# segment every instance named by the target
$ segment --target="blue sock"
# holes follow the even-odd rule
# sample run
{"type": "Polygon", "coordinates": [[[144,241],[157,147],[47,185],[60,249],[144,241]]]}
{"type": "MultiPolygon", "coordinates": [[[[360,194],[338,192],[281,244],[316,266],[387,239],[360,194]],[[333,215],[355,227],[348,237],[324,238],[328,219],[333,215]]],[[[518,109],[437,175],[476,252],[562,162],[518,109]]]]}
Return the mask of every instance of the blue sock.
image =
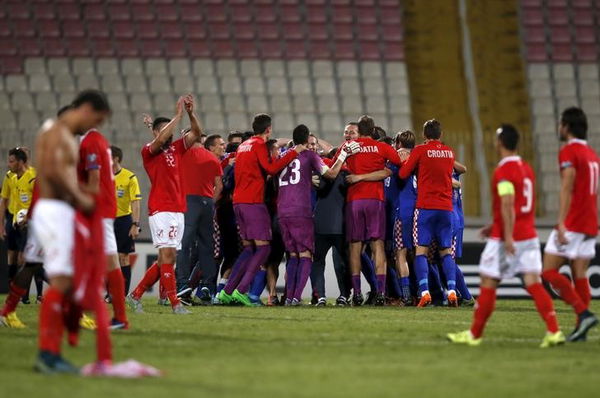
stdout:
{"type": "Polygon", "coordinates": [[[409,299],[411,295],[410,290],[410,278],[408,277],[401,277],[400,279],[399,277],[402,294],[402,298],[407,299],[409,299]]]}
{"type": "Polygon", "coordinates": [[[372,292],[377,292],[377,282],[375,270],[375,267],[371,259],[364,251],[361,255],[361,270],[367,281],[369,285],[372,292]]]}
{"type": "Polygon", "coordinates": [[[394,296],[402,298],[402,291],[400,285],[398,276],[395,269],[392,267],[388,267],[387,277],[388,285],[388,291],[392,297],[393,296],[394,296]]]}
{"type": "Polygon", "coordinates": [[[456,286],[457,290],[462,298],[462,299],[467,300],[471,300],[472,296],[466,284],[463,273],[458,265],[456,267],[456,286]]]}
{"type": "Polygon", "coordinates": [[[442,267],[445,277],[446,277],[447,287],[448,290],[456,290],[456,265],[451,255],[447,253],[442,259],[442,267]]]}
{"type": "Polygon", "coordinates": [[[445,301],[446,297],[444,288],[437,265],[430,265],[429,270],[429,277],[430,277],[429,281],[431,288],[432,299],[443,301],[445,301]]]}
{"type": "Polygon", "coordinates": [[[417,281],[418,287],[418,291],[419,295],[424,291],[429,291],[429,280],[428,282],[429,267],[427,261],[427,257],[424,255],[417,255],[415,258],[414,265],[415,273],[417,281]]]}
{"type": "Polygon", "coordinates": [[[266,270],[260,269],[257,273],[250,288],[249,293],[249,298],[254,301],[258,301],[266,285],[266,270]]]}
{"type": "Polygon", "coordinates": [[[227,282],[227,279],[223,278],[222,278],[217,286],[216,293],[217,291],[217,294],[224,288],[227,282]]]}

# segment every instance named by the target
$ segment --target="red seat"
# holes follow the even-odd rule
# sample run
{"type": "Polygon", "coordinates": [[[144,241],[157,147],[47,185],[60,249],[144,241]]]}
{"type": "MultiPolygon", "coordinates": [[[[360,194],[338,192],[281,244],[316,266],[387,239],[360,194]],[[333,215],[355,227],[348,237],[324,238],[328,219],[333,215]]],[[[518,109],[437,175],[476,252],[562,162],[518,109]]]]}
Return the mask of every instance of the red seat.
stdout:
{"type": "Polygon", "coordinates": [[[157,4],[163,4],[170,5],[174,3],[176,1],[174,0],[154,0],[154,3],[157,4]]]}
{"type": "Polygon", "coordinates": [[[277,19],[275,8],[270,5],[254,5],[254,15],[255,21],[262,23],[271,22],[275,22],[277,19]]]}
{"type": "Polygon", "coordinates": [[[186,37],[190,39],[205,39],[207,36],[206,28],[204,24],[192,23],[186,23],[188,24],[184,24],[184,32],[186,37]]]}
{"type": "Polygon", "coordinates": [[[104,5],[98,4],[94,4],[90,5],[86,5],[84,9],[84,18],[86,21],[105,20],[106,18],[106,11],[104,5]]]}
{"type": "Polygon", "coordinates": [[[251,8],[246,5],[230,5],[231,20],[234,22],[248,22],[252,20],[252,12],[251,8]]]}
{"type": "Polygon", "coordinates": [[[61,39],[44,39],[43,42],[42,47],[44,55],[48,57],[55,57],[64,56],[66,52],[65,47],[61,39]]]}
{"type": "Polygon", "coordinates": [[[546,62],[548,59],[548,55],[544,44],[527,44],[527,60],[530,62],[546,62]]]}
{"type": "Polygon", "coordinates": [[[109,4],[107,7],[107,14],[109,19],[113,21],[131,21],[131,15],[129,7],[125,5],[119,5],[109,4]]]}
{"type": "Polygon", "coordinates": [[[205,19],[209,22],[225,22],[227,19],[227,10],[224,4],[213,4],[205,6],[205,19]]]}
{"type": "Polygon", "coordinates": [[[146,22],[155,20],[155,15],[151,6],[145,5],[132,5],[131,9],[134,22],[135,21],[142,21],[146,22]]]}
{"type": "Polygon", "coordinates": [[[594,61],[594,62],[598,60],[598,50],[596,44],[576,44],[576,54],[577,60],[587,62],[594,61]]]}
{"type": "Polygon", "coordinates": [[[230,40],[213,40],[213,49],[212,53],[214,57],[219,58],[233,58],[235,54],[235,50],[233,44],[230,40]]]}
{"type": "Polygon", "coordinates": [[[567,7],[568,5],[568,1],[566,0],[546,0],[546,6],[549,7],[553,8],[554,7],[567,7]]]}
{"type": "Polygon", "coordinates": [[[25,57],[30,56],[37,56],[41,55],[42,51],[39,44],[38,39],[32,38],[34,39],[26,39],[20,40],[19,45],[19,54],[25,57]]]}
{"type": "Polygon", "coordinates": [[[389,10],[389,12],[387,12],[381,13],[380,17],[380,21],[382,24],[393,25],[401,25],[402,21],[402,18],[400,9],[399,8],[396,10],[389,10]]]}
{"type": "Polygon", "coordinates": [[[237,55],[242,58],[257,58],[259,54],[257,46],[257,42],[254,40],[236,40],[237,48],[237,55]]]}
{"type": "Polygon", "coordinates": [[[278,39],[280,36],[278,25],[275,23],[263,23],[260,25],[260,29],[258,29],[258,36],[260,39],[264,39],[269,40],[278,39]]]}
{"type": "Polygon", "coordinates": [[[11,30],[9,24],[4,20],[5,21],[0,21],[0,38],[8,37],[11,36],[11,30]]]}
{"type": "Polygon", "coordinates": [[[527,43],[546,43],[545,30],[543,27],[534,26],[530,26],[532,27],[527,27],[526,30],[525,39],[527,43]]]}
{"type": "Polygon", "coordinates": [[[327,0],[306,0],[306,4],[311,5],[325,5],[327,2],[327,0]]]}
{"type": "Polygon", "coordinates": [[[132,5],[143,4],[145,5],[153,3],[152,2],[152,0],[129,0],[132,5]]]}
{"type": "Polygon", "coordinates": [[[353,9],[349,7],[337,7],[333,10],[332,17],[334,23],[352,23],[354,19],[353,14],[353,9]]]}
{"type": "MultiPolygon", "coordinates": [[[[86,26],[82,22],[78,22],[72,21],[73,22],[63,23],[63,27],[62,31],[63,33],[63,37],[70,38],[80,38],[85,37],[86,33],[86,26]]],[[[89,25],[88,28],[89,30],[89,25]]]]}
{"type": "Polygon", "coordinates": [[[327,12],[325,7],[317,6],[306,6],[306,14],[307,12],[306,20],[310,23],[323,23],[327,21],[327,12]]]}
{"type": "MultiPolygon", "coordinates": [[[[354,30],[353,28],[354,24],[348,23],[339,23],[333,24],[332,37],[336,40],[352,40],[354,37],[354,30]]],[[[363,31],[359,31],[361,36],[363,31]]]]}
{"type": "Polygon", "coordinates": [[[139,42],[140,54],[145,57],[157,57],[162,56],[162,49],[161,42],[157,40],[140,40],[139,42]]]}
{"type": "Polygon", "coordinates": [[[328,29],[326,24],[317,24],[311,23],[308,27],[308,38],[311,40],[325,40],[329,38],[329,34],[328,29]]]}
{"type": "Polygon", "coordinates": [[[6,5],[7,13],[11,20],[22,19],[30,19],[30,14],[28,6],[25,2],[20,2],[18,3],[10,3],[6,5]]]}
{"type": "Polygon", "coordinates": [[[6,45],[0,46],[0,56],[17,55],[18,51],[18,48],[15,42],[15,45],[11,45],[5,46],[6,45]]]}
{"type": "Polygon", "coordinates": [[[137,36],[142,39],[150,39],[157,38],[158,36],[158,31],[157,24],[153,22],[141,22],[137,24],[137,36]]]}
{"type": "Polygon", "coordinates": [[[316,59],[330,59],[332,54],[330,45],[328,41],[312,41],[310,44],[310,54],[311,58],[316,59]]]}
{"type": "Polygon", "coordinates": [[[88,36],[94,39],[105,39],[110,37],[110,27],[106,21],[88,21],[87,24],[87,28],[88,36]]]}
{"type": "Polygon", "coordinates": [[[384,44],[384,48],[382,54],[382,58],[389,61],[397,61],[404,60],[404,44],[394,44],[389,42],[384,44]]]}
{"type": "Polygon", "coordinates": [[[573,57],[571,46],[568,44],[553,44],[552,46],[551,59],[554,61],[572,61],[573,57]]]}
{"type": "Polygon", "coordinates": [[[208,29],[207,29],[210,36],[215,39],[230,39],[229,24],[225,23],[211,23],[213,24],[209,24],[208,29]]]}
{"type": "MultiPolygon", "coordinates": [[[[361,25],[357,27],[357,35],[358,39],[365,41],[377,41],[379,38],[379,30],[377,25],[361,25]]],[[[398,41],[399,39],[395,35],[396,39],[392,38],[391,34],[387,36],[385,35],[382,37],[387,41],[398,41]]],[[[392,24],[388,26],[384,26],[385,28],[394,27],[392,24]]]]}
{"type": "Polygon", "coordinates": [[[583,26],[575,26],[575,41],[578,43],[596,43],[596,31],[593,27],[583,26]]]}
{"type": "Polygon", "coordinates": [[[282,32],[285,39],[290,40],[296,40],[303,39],[305,36],[304,24],[300,23],[293,22],[283,23],[283,30],[282,32]]]}
{"type": "Polygon", "coordinates": [[[177,21],[178,17],[177,10],[172,6],[160,5],[156,5],[155,8],[157,19],[160,21],[177,21]]]}
{"type": "Polygon", "coordinates": [[[294,22],[299,22],[302,18],[301,11],[298,5],[294,4],[295,5],[280,5],[280,17],[281,21],[285,23],[294,22]]]}
{"type": "Polygon", "coordinates": [[[45,38],[56,38],[60,36],[60,30],[58,22],[54,20],[49,20],[47,21],[42,21],[37,23],[39,33],[40,37],[45,38]]]}
{"type": "Polygon", "coordinates": [[[69,21],[80,20],[81,16],[80,9],[77,4],[61,4],[57,9],[59,17],[62,20],[69,21]]]}
{"type": "Polygon", "coordinates": [[[370,7],[355,7],[355,13],[357,17],[357,22],[364,24],[373,24],[377,23],[377,12],[376,8],[370,7]]]}
{"type": "MultiPolygon", "coordinates": [[[[267,5],[271,5],[275,3],[275,0],[253,0],[253,3],[256,4],[267,5]]],[[[214,0],[217,1],[219,0],[214,0]]]]}
{"type": "Polygon", "coordinates": [[[110,57],[114,56],[115,52],[114,47],[110,39],[102,39],[98,40],[94,40],[92,44],[92,49],[94,57],[110,57]]]}
{"type": "Polygon", "coordinates": [[[36,4],[36,5],[37,6],[33,7],[33,10],[36,20],[42,20],[55,19],[56,15],[53,4],[36,4]]]}
{"type": "MultiPolygon", "coordinates": [[[[397,9],[399,8],[399,4],[398,0],[378,0],[378,6],[380,7],[389,8],[393,8],[397,9]]],[[[387,12],[389,10],[383,10],[387,12]]]]}
{"type": "Polygon", "coordinates": [[[164,51],[166,56],[174,58],[179,57],[185,57],[187,52],[185,44],[182,40],[166,40],[164,43],[164,51]]]}
{"type": "Polygon", "coordinates": [[[535,7],[542,8],[543,6],[543,0],[521,0],[521,4],[522,6],[531,7],[535,7]]]}
{"type": "Polygon", "coordinates": [[[576,9],[574,10],[573,11],[573,23],[577,26],[593,26],[594,24],[594,17],[593,13],[588,10],[576,9]]]}
{"type": "Polygon", "coordinates": [[[113,34],[115,39],[119,40],[124,39],[132,39],[136,36],[133,24],[130,22],[113,22],[112,27],[113,34]]]}
{"type": "Polygon", "coordinates": [[[271,41],[261,41],[261,55],[263,58],[278,59],[282,57],[283,51],[281,42],[277,40],[271,41]]]}
{"type": "Polygon", "coordinates": [[[34,37],[36,33],[35,25],[33,21],[27,20],[15,20],[14,23],[14,33],[16,37],[34,37]]]}
{"type": "Polygon", "coordinates": [[[90,55],[90,51],[88,43],[85,39],[73,39],[71,40],[66,40],[65,46],[66,44],[68,56],[75,57],[86,57],[90,55]]]}
{"type": "Polygon", "coordinates": [[[18,57],[9,56],[0,58],[0,74],[19,74],[23,72],[23,60],[18,57]]]}
{"type": "Polygon", "coordinates": [[[532,8],[524,9],[522,14],[525,25],[529,26],[531,25],[540,26],[544,24],[544,18],[543,14],[542,9],[532,8]]]}
{"type": "MultiPolygon", "coordinates": [[[[237,5],[248,4],[250,0],[231,0],[228,2],[232,4],[230,5],[237,5]]],[[[187,0],[190,1],[196,1],[194,0],[187,0]]]]}
{"type": "Polygon", "coordinates": [[[180,10],[181,20],[185,22],[199,22],[203,20],[202,9],[197,5],[180,5],[180,10]]]}
{"type": "Polygon", "coordinates": [[[382,28],[382,36],[385,41],[403,41],[404,37],[404,32],[401,26],[395,25],[383,25],[382,28]]]}
{"type": "Polygon", "coordinates": [[[579,8],[586,9],[589,11],[591,11],[593,7],[592,2],[592,0],[571,0],[571,6],[575,8],[579,8]]]}
{"type": "Polygon", "coordinates": [[[139,55],[139,50],[137,44],[134,40],[115,40],[114,45],[117,55],[121,57],[134,57],[139,55]]]}
{"type": "Polygon", "coordinates": [[[356,59],[355,42],[353,41],[336,41],[335,46],[334,57],[337,59],[356,59]]]}
{"type": "Polygon", "coordinates": [[[354,3],[356,6],[369,7],[374,7],[376,2],[375,0],[355,0],[354,3]]]}
{"type": "Polygon", "coordinates": [[[188,52],[190,57],[206,57],[210,56],[210,49],[207,40],[190,40],[187,42],[188,48],[188,52]]]}
{"type": "Polygon", "coordinates": [[[349,6],[352,4],[352,0],[330,0],[331,5],[336,7],[339,6],[349,6]]]}
{"type": "Polygon", "coordinates": [[[307,55],[306,43],[302,40],[297,40],[293,41],[287,41],[285,44],[285,52],[286,58],[291,59],[306,59],[307,55]]]}
{"type": "Polygon", "coordinates": [[[558,8],[554,9],[550,9],[548,13],[548,20],[550,25],[566,25],[570,22],[569,21],[568,13],[566,8],[558,8]]]}
{"type": "Polygon", "coordinates": [[[569,28],[565,26],[566,27],[564,27],[555,26],[551,28],[551,42],[554,43],[569,43],[571,40],[569,28]]]}
{"type": "Polygon", "coordinates": [[[179,39],[183,37],[182,28],[180,22],[164,22],[160,24],[160,29],[162,38],[169,39],[179,39]]]}

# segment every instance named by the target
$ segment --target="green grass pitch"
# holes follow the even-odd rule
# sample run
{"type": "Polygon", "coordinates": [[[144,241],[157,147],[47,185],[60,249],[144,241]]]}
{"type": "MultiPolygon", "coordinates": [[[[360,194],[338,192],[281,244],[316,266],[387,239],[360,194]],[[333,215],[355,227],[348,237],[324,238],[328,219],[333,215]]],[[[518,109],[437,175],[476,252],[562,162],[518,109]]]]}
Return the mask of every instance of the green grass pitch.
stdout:
{"type": "MultiPolygon", "coordinates": [[[[88,379],[71,376],[45,376],[33,373],[32,366],[36,350],[37,305],[20,305],[18,313],[29,328],[22,330],[0,329],[0,387],[3,397],[115,398],[174,397],[311,397],[457,397],[592,397],[600,395],[600,330],[592,329],[587,343],[570,344],[547,350],[537,348],[545,330],[530,300],[499,300],[481,347],[450,346],[444,339],[445,333],[468,329],[473,308],[334,308],[254,308],[194,307],[190,316],[172,316],[169,308],[156,306],[154,299],[145,301],[146,314],[130,314],[131,330],[112,333],[115,360],[134,358],[166,371],[163,378],[138,380],[88,379]]],[[[65,356],[79,366],[90,362],[95,356],[93,333],[84,331],[79,348],[64,348],[65,356]]],[[[561,303],[555,302],[563,331],[570,332],[575,316],[561,303]]]]}

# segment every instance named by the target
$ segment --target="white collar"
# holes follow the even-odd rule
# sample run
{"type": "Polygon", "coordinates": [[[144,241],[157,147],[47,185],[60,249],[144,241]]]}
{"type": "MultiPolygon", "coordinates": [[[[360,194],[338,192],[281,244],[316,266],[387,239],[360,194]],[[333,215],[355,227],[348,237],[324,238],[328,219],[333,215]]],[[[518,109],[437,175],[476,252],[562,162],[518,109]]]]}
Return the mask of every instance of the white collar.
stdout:
{"type": "Polygon", "coordinates": [[[514,156],[508,156],[502,159],[498,164],[498,166],[501,166],[509,162],[514,161],[521,161],[521,157],[517,155],[512,155],[514,156]]]}
{"type": "Polygon", "coordinates": [[[571,144],[575,143],[583,145],[587,145],[587,141],[582,139],[575,138],[571,138],[573,139],[568,140],[567,144],[571,144]]]}

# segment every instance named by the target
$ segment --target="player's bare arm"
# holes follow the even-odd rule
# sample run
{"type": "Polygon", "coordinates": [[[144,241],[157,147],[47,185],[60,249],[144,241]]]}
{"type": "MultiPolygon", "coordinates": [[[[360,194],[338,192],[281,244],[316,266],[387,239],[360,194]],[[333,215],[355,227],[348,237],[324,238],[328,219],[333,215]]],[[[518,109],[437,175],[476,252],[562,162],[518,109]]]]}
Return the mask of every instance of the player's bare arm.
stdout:
{"type": "Polygon", "coordinates": [[[175,129],[178,125],[181,120],[183,112],[183,96],[177,101],[176,108],[176,113],[172,120],[163,127],[155,138],[150,144],[150,152],[154,154],[158,153],[172,138],[175,129]]]}
{"type": "Polygon", "coordinates": [[[335,179],[338,175],[345,161],[348,156],[352,156],[360,151],[360,145],[356,142],[352,141],[344,144],[333,166],[324,173],[322,173],[322,176],[328,179],[335,179]]]}
{"type": "Polygon", "coordinates": [[[514,255],[515,251],[513,236],[514,225],[516,217],[514,207],[514,194],[506,194],[501,196],[501,211],[503,222],[504,245],[507,253],[514,255]]]}
{"type": "Polygon", "coordinates": [[[401,163],[400,168],[398,174],[401,179],[405,179],[409,177],[414,171],[417,167],[419,161],[420,155],[418,150],[411,150],[410,154],[406,160],[401,163]]]}
{"type": "Polygon", "coordinates": [[[190,131],[186,134],[184,138],[185,142],[185,147],[189,148],[200,139],[202,132],[201,124],[195,112],[195,101],[192,95],[186,95],[183,99],[183,104],[184,108],[188,115],[190,122],[190,131]]]}
{"type": "Polygon", "coordinates": [[[461,188],[461,182],[455,179],[452,179],[452,186],[454,189],[458,189],[461,188]]]}
{"type": "Polygon", "coordinates": [[[2,198],[0,198],[0,240],[4,240],[6,236],[5,223],[5,216],[6,210],[8,206],[8,199],[2,198]]]}
{"type": "Polygon", "coordinates": [[[464,165],[457,161],[455,161],[454,164],[454,171],[460,175],[461,174],[463,174],[467,172],[467,168],[464,165]]]}
{"type": "Polygon", "coordinates": [[[140,230],[139,226],[140,216],[141,204],[141,200],[137,199],[139,200],[135,200],[131,201],[132,215],[133,224],[132,225],[130,229],[129,236],[130,236],[134,239],[135,239],[139,236],[140,230]]]}
{"type": "Polygon", "coordinates": [[[100,192],[100,170],[96,169],[94,170],[88,170],[88,179],[86,183],[82,185],[82,189],[86,192],[90,194],[95,195],[100,192]]]}
{"type": "Polygon", "coordinates": [[[565,235],[566,232],[565,221],[571,204],[573,188],[575,180],[576,172],[574,167],[566,167],[561,170],[561,187],[559,197],[559,211],[557,227],[558,235],[558,240],[561,245],[567,244],[568,242],[565,235]]]}
{"type": "Polygon", "coordinates": [[[358,175],[348,175],[346,178],[346,182],[349,184],[354,184],[360,182],[367,181],[372,182],[381,181],[388,177],[392,174],[391,170],[384,168],[386,169],[376,171],[371,173],[358,175]]]}

